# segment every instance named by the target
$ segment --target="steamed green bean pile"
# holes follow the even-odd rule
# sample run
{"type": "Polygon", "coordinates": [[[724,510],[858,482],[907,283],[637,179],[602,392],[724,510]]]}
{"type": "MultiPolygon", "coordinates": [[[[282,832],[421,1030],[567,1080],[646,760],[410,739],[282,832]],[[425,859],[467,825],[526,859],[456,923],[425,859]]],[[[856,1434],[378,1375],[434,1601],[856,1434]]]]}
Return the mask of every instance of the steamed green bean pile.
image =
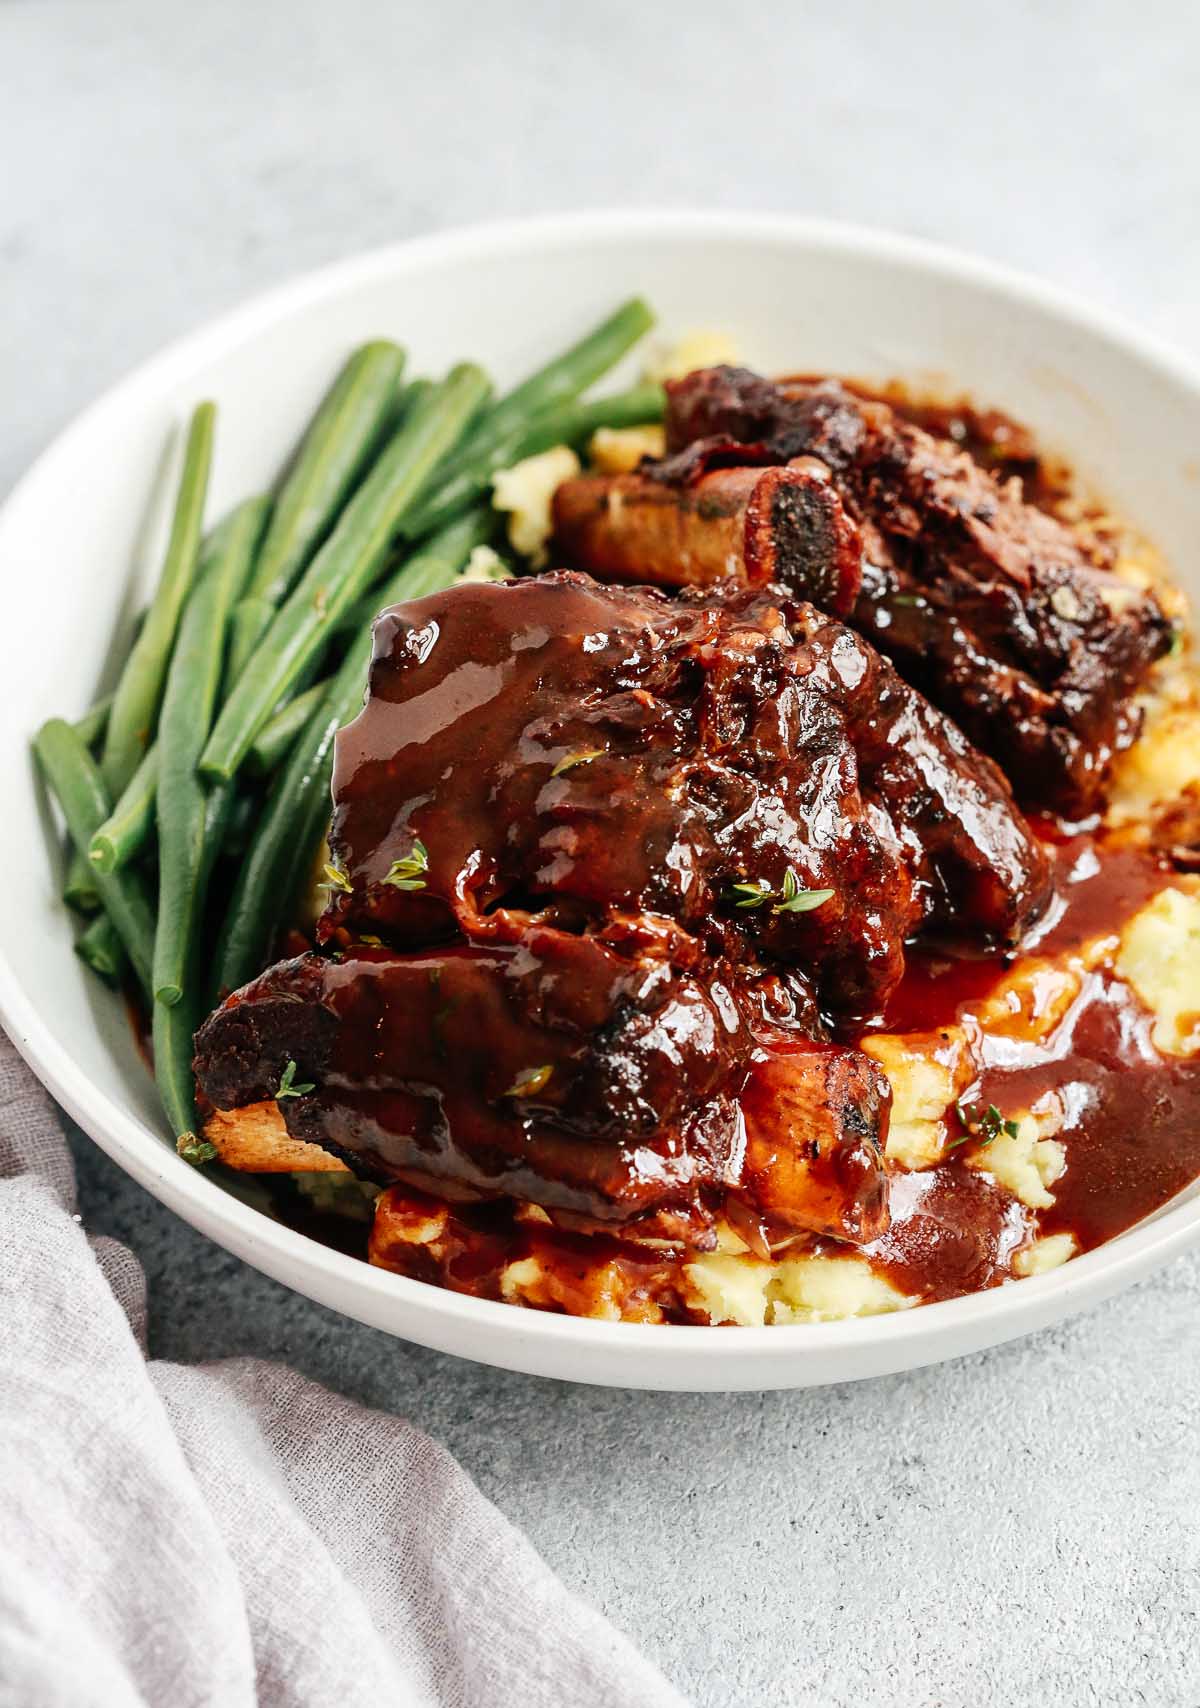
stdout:
{"type": "Polygon", "coordinates": [[[150,1020],[158,1091],[182,1156],[199,1163],[215,1154],[199,1134],[191,1061],[193,1031],[211,1006],[263,968],[280,933],[294,920],[328,824],[334,735],[361,707],[371,651],[370,613],[455,583],[477,547],[495,538],[490,488],[495,473],[558,443],[579,447],[597,428],[637,425],[661,418],[663,392],[651,384],[592,399],[582,397],[651,326],[649,308],[636,298],[499,400],[481,366],[464,361],[439,380],[407,380],[404,350],[378,339],[353,352],[324,399],[274,492],[245,499],[205,533],[205,511],[217,438],[215,405],[198,404],[187,427],[169,535],[155,591],[112,690],[76,723],[51,718],[37,733],[33,750],[66,824],[69,846],[63,898],[82,917],[76,952],[97,977],[134,992],[150,1020]]]}

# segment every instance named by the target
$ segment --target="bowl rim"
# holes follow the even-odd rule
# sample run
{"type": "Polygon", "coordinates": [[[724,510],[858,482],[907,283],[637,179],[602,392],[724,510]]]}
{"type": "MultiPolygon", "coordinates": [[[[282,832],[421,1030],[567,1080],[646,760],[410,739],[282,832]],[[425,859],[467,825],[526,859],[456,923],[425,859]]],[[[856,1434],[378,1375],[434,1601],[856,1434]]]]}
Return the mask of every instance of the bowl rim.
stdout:
{"type": "MultiPolygon", "coordinates": [[[[846,1355],[848,1378],[856,1355],[885,1348],[903,1357],[904,1349],[929,1343],[911,1365],[954,1354],[937,1346],[969,1332],[970,1349],[1021,1334],[1066,1313],[1073,1294],[1080,1305],[1111,1293],[1200,1240],[1200,1197],[1169,1204],[1124,1233],[1047,1274],[912,1309],[830,1322],[742,1327],[732,1333],[712,1326],[610,1322],[517,1308],[419,1282],[326,1247],[244,1203],[179,1157],[130,1110],[93,1084],[26,994],[4,946],[0,943],[0,1022],[35,1074],[76,1121],[125,1172],[218,1244],[231,1235],[237,1255],[299,1291],[315,1297],[311,1286],[377,1303],[366,1318],[404,1337],[437,1345],[437,1334],[420,1328],[422,1320],[494,1330],[505,1337],[588,1350],[654,1351],[663,1362],[663,1386],[702,1350],[731,1375],[770,1352],[784,1386],[786,1363],[807,1352],[846,1355]],[[396,1316],[417,1319],[386,1323],[389,1301],[396,1316]]],[[[220,354],[285,316],[370,278],[415,272],[428,265],[538,249],[625,242],[632,237],[764,242],[881,262],[962,282],[1078,326],[1191,393],[1200,412],[1200,364],[1156,336],[1062,288],[987,259],[886,229],[778,213],[616,208],[475,223],[371,248],[283,281],[191,329],[145,359],[78,413],[39,455],[0,505],[0,553],[53,483],[57,458],[106,414],[134,405],[142,391],[174,389],[220,354]]]]}

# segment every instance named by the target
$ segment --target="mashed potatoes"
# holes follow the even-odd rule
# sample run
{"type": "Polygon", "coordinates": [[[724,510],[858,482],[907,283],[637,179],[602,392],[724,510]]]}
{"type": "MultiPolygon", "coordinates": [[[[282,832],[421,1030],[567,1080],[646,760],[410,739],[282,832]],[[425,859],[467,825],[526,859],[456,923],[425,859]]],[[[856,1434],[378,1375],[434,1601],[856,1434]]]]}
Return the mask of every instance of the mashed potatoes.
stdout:
{"type": "Polygon", "coordinates": [[[1014,1256],[1013,1267],[1018,1277],[1025,1278],[1049,1272],[1065,1263],[1076,1253],[1077,1243],[1071,1233],[1059,1233],[1036,1240],[1014,1256]]]}
{"type": "Polygon", "coordinates": [[[507,531],[510,544],[536,568],[545,562],[547,544],[552,530],[552,502],[557,486],[579,474],[581,465],[576,453],[566,445],[558,445],[495,473],[492,482],[494,507],[508,516],[507,531]]]}
{"type": "Polygon", "coordinates": [[[1049,1209],[1055,1201],[1048,1188],[1063,1175],[1066,1165],[1066,1152],[1062,1145],[1046,1135],[1057,1131],[1061,1125],[1061,1111],[1055,1103],[1043,1110],[1009,1117],[1017,1128],[1015,1132],[1003,1131],[988,1143],[973,1145],[966,1159],[968,1165],[987,1173],[1029,1209],[1049,1209]]]}
{"type": "Polygon", "coordinates": [[[887,1160],[909,1170],[927,1169],[940,1161],[950,1140],[950,1114],[974,1074],[962,1028],[955,1026],[934,1034],[905,1036],[882,1034],[867,1038],[862,1047],[885,1070],[892,1088],[892,1110],[886,1152],[887,1160]]]}
{"type": "Polygon", "coordinates": [[[895,1289],[863,1259],[852,1255],[803,1255],[770,1263],[751,1256],[719,1253],[693,1260],[684,1268],[691,1291],[689,1302],[715,1322],[742,1326],[825,1321],[899,1310],[916,1303],[895,1289]]]}
{"type": "Polygon", "coordinates": [[[676,343],[663,349],[646,365],[644,376],[647,380],[662,383],[669,380],[684,378],[694,370],[738,363],[740,355],[736,342],[728,333],[709,328],[700,328],[687,333],[676,343]]]}
{"type": "Polygon", "coordinates": [[[1186,1056],[1200,1051],[1200,897],[1175,886],[1163,890],[1152,902],[1133,917],[1124,928],[1116,963],[1116,973],[1130,984],[1155,1016],[1152,1038],[1155,1048],[1167,1055],[1186,1056]]]}

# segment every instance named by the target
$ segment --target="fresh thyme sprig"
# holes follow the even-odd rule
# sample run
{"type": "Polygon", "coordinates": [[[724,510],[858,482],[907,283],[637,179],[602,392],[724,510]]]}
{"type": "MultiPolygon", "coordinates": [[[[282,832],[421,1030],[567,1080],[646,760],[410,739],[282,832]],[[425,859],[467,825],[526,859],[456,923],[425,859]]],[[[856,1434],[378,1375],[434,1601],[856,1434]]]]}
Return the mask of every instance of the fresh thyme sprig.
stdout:
{"type": "Polygon", "coordinates": [[[418,891],[426,887],[423,875],[428,871],[428,852],[420,838],[414,840],[409,854],[393,862],[382,882],[403,891],[418,891]]]}
{"type": "Polygon", "coordinates": [[[995,1104],[989,1104],[981,1114],[979,1104],[967,1104],[961,1101],[955,1105],[956,1112],[964,1130],[963,1136],[956,1140],[947,1147],[948,1152],[970,1142],[985,1146],[992,1143],[1003,1134],[1014,1138],[1019,1135],[1019,1123],[1014,1119],[1006,1118],[995,1104]]]}
{"type": "Polygon", "coordinates": [[[731,885],[730,897],[738,910],[755,910],[770,902],[772,915],[787,913],[803,913],[821,906],[835,894],[834,890],[829,888],[811,890],[803,888],[794,869],[788,868],[781,887],[777,892],[765,879],[746,880],[731,885]]]}
{"type": "Polygon", "coordinates": [[[285,1066],[275,1097],[277,1101],[290,1097],[298,1097],[311,1092],[315,1089],[314,1083],[310,1082],[295,1083],[297,1067],[294,1060],[289,1059],[285,1066]]]}

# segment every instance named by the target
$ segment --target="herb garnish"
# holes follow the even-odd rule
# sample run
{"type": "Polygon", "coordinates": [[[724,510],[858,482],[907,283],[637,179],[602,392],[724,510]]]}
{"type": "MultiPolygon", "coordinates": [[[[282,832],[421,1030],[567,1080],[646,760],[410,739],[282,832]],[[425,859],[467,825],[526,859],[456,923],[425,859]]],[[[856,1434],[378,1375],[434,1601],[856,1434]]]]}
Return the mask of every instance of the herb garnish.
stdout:
{"type": "Polygon", "coordinates": [[[555,778],[577,765],[589,762],[597,757],[602,756],[605,750],[601,749],[585,750],[576,753],[566,755],[553,766],[551,773],[551,779],[555,778]]]}
{"type": "Polygon", "coordinates": [[[756,909],[775,894],[767,880],[751,880],[732,884],[730,898],[734,900],[734,906],[739,909],[756,909]],[[734,899],[739,896],[743,899],[734,899]]]}
{"type": "Polygon", "coordinates": [[[337,890],[348,894],[353,892],[353,885],[348,875],[333,862],[326,862],[323,867],[327,881],[317,887],[333,890],[337,890]]]}
{"type": "Polygon", "coordinates": [[[510,1097],[522,1098],[534,1095],[546,1085],[553,1073],[553,1065],[542,1065],[523,1071],[503,1095],[510,1097]]]}
{"type": "Polygon", "coordinates": [[[414,891],[426,888],[422,874],[428,871],[428,852],[419,838],[414,840],[410,853],[401,859],[394,861],[382,882],[405,891],[414,891]]]}
{"type": "Polygon", "coordinates": [[[219,1154],[215,1145],[206,1140],[198,1139],[196,1135],[190,1132],[182,1135],[178,1138],[176,1147],[177,1153],[181,1158],[193,1166],[198,1167],[216,1158],[219,1154]]]}
{"type": "Polygon", "coordinates": [[[778,892],[764,879],[742,881],[732,885],[730,898],[738,910],[755,910],[769,901],[774,903],[771,909],[772,914],[808,912],[820,906],[834,896],[834,890],[829,888],[812,890],[802,888],[794,869],[788,868],[782,886],[778,892]]]}
{"type": "Polygon", "coordinates": [[[285,1098],[302,1096],[315,1090],[314,1082],[295,1083],[295,1076],[297,1069],[295,1061],[289,1059],[285,1066],[275,1097],[277,1101],[285,1098]]]}
{"type": "Polygon", "coordinates": [[[963,1136],[948,1146],[948,1151],[972,1141],[982,1146],[990,1144],[1003,1134],[1015,1138],[1019,1136],[1019,1124],[1016,1120],[1004,1117],[995,1104],[989,1104],[981,1115],[979,1105],[960,1102],[955,1105],[957,1116],[965,1130],[963,1136]]]}

